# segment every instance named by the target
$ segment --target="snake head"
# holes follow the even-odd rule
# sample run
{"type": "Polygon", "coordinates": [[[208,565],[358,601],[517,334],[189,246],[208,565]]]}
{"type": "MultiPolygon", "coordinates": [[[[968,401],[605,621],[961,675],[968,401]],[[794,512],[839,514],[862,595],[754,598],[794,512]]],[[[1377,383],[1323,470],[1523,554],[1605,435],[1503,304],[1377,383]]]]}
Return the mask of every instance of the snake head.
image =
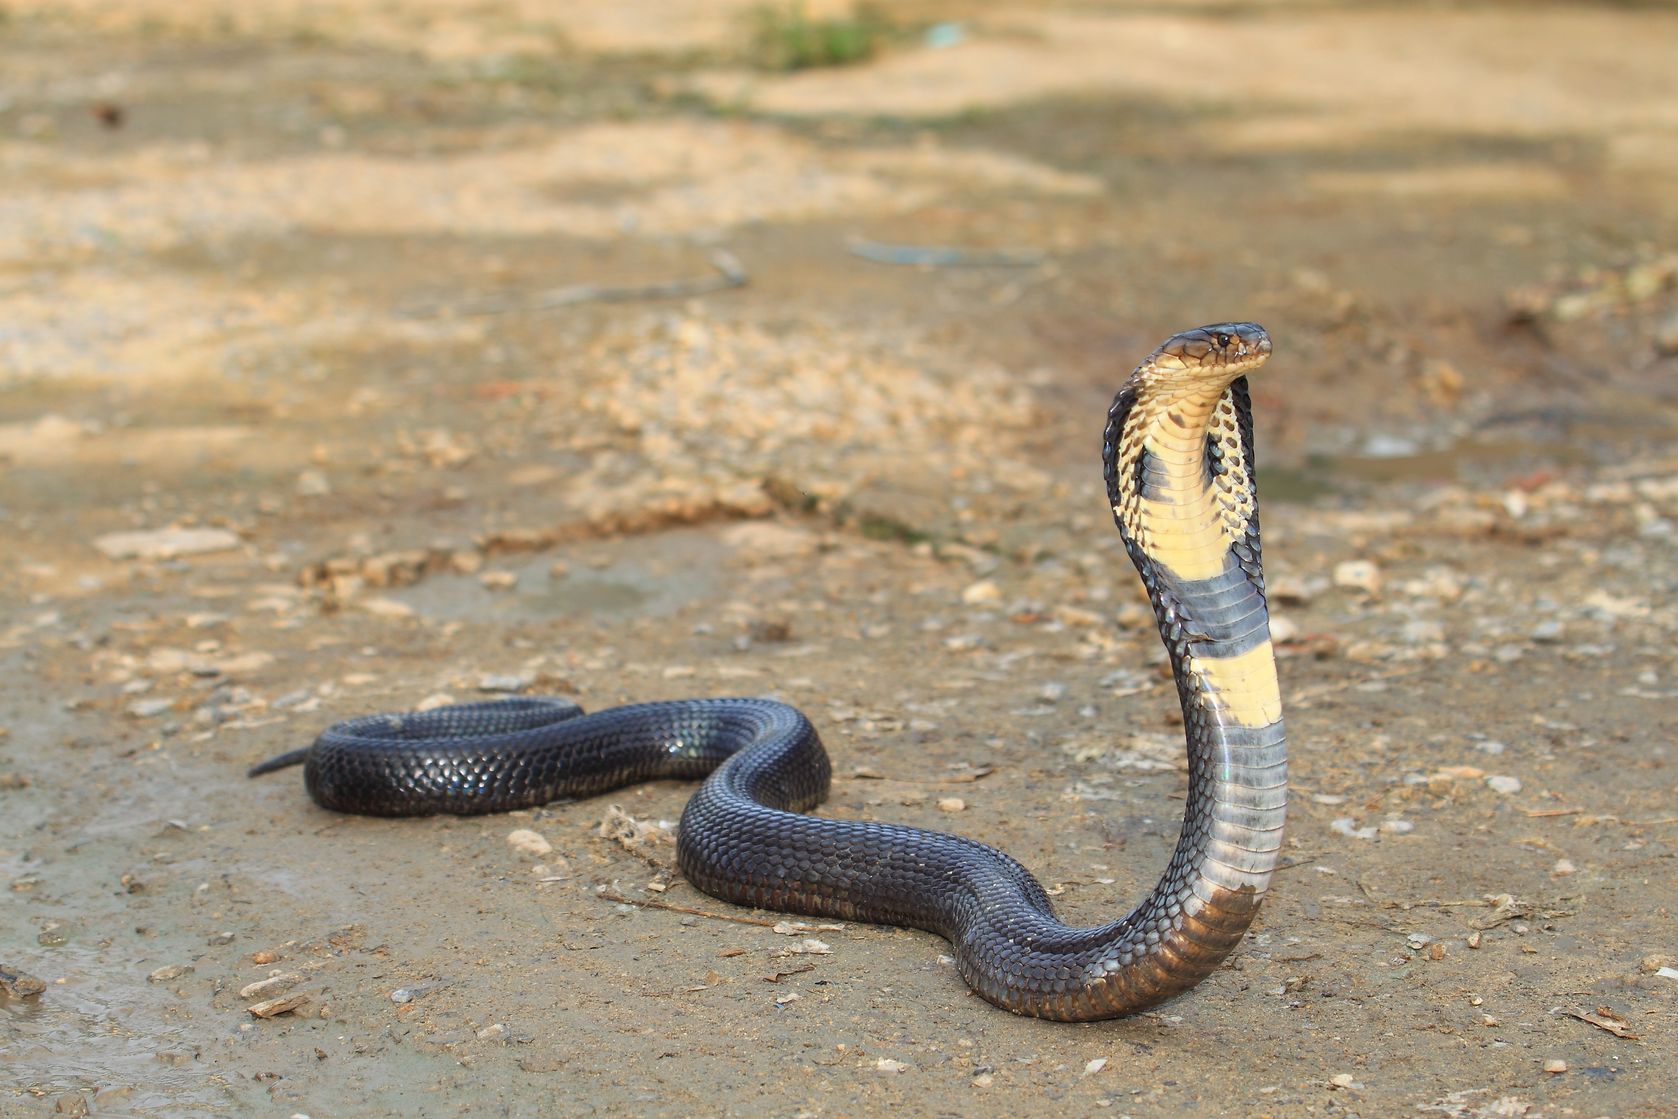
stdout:
{"type": "Polygon", "coordinates": [[[1231,322],[1204,326],[1176,334],[1161,345],[1143,364],[1157,374],[1209,380],[1224,384],[1255,369],[1267,359],[1272,349],[1270,337],[1263,327],[1251,322],[1231,322]]]}

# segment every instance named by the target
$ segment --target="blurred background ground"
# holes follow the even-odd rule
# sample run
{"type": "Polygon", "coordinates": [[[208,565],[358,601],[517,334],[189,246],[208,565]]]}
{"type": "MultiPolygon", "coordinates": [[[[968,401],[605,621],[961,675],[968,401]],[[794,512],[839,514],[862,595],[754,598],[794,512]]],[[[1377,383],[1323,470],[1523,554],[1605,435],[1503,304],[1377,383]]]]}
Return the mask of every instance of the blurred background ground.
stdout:
{"type": "Polygon", "coordinates": [[[272,4],[7,0],[0,12],[0,735],[0,1114],[867,1114],[1658,1116],[1674,1056],[1674,775],[1678,369],[1678,14],[1670,4],[806,4],[290,0],[272,4]],[[827,812],[961,830],[1021,856],[1078,921],[1106,920],[1145,891],[1173,843],[1183,783],[1170,680],[1101,497],[1095,458],[1106,403],[1134,362],[1175,329],[1233,317],[1264,322],[1277,352],[1255,387],[1269,562],[1294,758],[1288,865],[1245,947],[1202,988],[1138,1019],[1071,1028],[1013,1018],[969,996],[930,935],[860,926],[785,934],[694,892],[672,873],[666,832],[689,790],[671,783],[489,820],[377,821],[331,817],[307,801],[295,773],[247,783],[242,769],[347,714],[506,691],[565,692],[589,706],[692,694],[778,694],[809,711],[839,773],[827,812]]]}

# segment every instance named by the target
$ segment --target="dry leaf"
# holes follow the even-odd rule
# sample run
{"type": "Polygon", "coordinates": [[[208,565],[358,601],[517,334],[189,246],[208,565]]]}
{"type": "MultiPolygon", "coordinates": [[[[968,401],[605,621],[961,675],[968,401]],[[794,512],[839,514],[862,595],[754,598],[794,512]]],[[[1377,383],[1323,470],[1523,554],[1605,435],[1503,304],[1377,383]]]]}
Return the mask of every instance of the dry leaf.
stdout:
{"type": "Polygon", "coordinates": [[[1593,1012],[1567,1011],[1568,1016],[1595,1026],[1626,1040],[1640,1040],[1640,1036],[1632,1032],[1632,1028],[1628,1022],[1619,1016],[1610,1007],[1600,1006],[1593,1012]]]}

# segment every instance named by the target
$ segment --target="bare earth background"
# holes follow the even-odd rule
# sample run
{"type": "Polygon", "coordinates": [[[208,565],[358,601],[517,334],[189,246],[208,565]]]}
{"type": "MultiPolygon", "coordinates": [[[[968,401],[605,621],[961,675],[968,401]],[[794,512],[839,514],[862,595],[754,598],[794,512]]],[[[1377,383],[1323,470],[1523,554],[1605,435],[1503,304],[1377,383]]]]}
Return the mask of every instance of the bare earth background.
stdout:
{"type": "Polygon", "coordinates": [[[1678,15],[1669,4],[910,4],[872,62],[782,74],[752,67],[749,3],[5,1],[0,27],[0,987],[0,1113],[6,1115],[963,1115],[1629,1117],[1669,1115],[1675,1079],[1678,622],[1678,15]],[[568,693],[590,706],[694,694],[777,694],[811,713],[837,762],[830,814],[952,828],[1006,848],[1036,869],[1071,919],[1099,922],[1142,896],[1174,841],[1184,782],[1171,684],[1098,488],[1097,442],[1109,396],[1139,357],[1173,330],[1230,317],[1263,321],[1277,344],[1256,391],[1266,536],[1294,758],[1288,863],[1244,948],[1200,989],[1138,1019],[1075,1027],[1014,1018],[969,995],[930,935],[865,926],[795,929],[700,896],[672,873],[668,828],[690,790],[664,783],[509,817],[385,821],[332,817],[307,801],[297,771],[249,782],[242,770],[348,714],[509,690],[568,693]],[[879,244],[961,248],[958,267],[879,263],[879,244]]]}

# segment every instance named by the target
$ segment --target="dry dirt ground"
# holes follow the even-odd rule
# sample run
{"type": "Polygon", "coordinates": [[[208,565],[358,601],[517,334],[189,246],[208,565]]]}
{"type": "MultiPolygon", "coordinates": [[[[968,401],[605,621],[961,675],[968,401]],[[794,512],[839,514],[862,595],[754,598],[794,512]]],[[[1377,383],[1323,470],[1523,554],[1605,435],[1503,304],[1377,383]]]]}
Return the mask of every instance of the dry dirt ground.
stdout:
{"type": "Polygon", "coordinates": [[[1678,1025],[1678,756],[1678,451],[1678,16],[1668,4],[916,4],[869,63],[785,74],[753,69],[744,3],[5,2],[0,39],[0,981],[0,1107],[3,1115],[937,1115],[1643,1117],[1672,1114],[1678,1025]],[[1293,755],[1288,863],[1246,944],[1201,988],[1136,1019],[1070,1027],[1011,1017],[968,994],[932,935],[867,926],[794,930],[695,893],[672,872],[669,828],[690,789],[670,782],[505,817],[387,821],[337,817],[312,806],[295,770],[250,782],[243,769],[349,714],[509,690],[567,693],[589,706],[694,694],[776,694],[808,710],[836,759],[832,815],[952,828],[1006,848],[1036,870],[1073,920],[1107,920],[1147,889],[1172,844],[1184,786],[1170,684],[1101,496],[1095,456],[1107,400],[1139,356],[1177,328],[1234,317],[1262,320],[1278,342],[1256,391],[1266,536],[1293,755]]]}

